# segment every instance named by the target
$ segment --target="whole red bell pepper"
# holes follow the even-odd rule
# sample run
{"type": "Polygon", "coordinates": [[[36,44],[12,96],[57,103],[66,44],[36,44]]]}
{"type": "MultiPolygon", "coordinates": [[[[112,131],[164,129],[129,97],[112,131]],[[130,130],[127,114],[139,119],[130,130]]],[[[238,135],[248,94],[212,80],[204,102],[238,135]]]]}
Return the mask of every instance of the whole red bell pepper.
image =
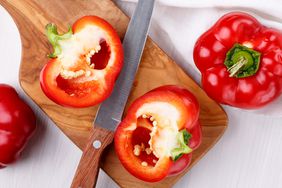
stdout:
{"type": "Polygon", "coordinates": [[[15,89],[10,86],[4,84],[0,84],[0,167],[4,167],[13,162],[18,158],[21,152],[24,148],[27,142],[34,132],[36,127],[36,119],[34,114],[31,108],[24,102],[20,99],[15,89]]]}
{"type": "Polygon", "coordinates": [[[53,24],[49,24],[46,26],[46,30],[48,38],[53,47],[54,52],[48,56],[52,58],[44,67],[41,72],[40,80],[41,86],[45,94],[52,100],[60,105],[74,107],[85,107],[92,106],[101,102],[107,98],[112,92],[116,79],[120,72],[123,64],[123,48],[119,37],[117,33],[111,25],[103,19],[96,16],[86,16],[77,20],[66,34],[58,35],[57,27],[53,24]]]}
{"type": "Polygon", "coordinates": [[[223,16],[206,32],[199,38],[195,45],[194,52],[194,60],[196,65],[202,74],[202,84],[204,89],[210,97],[221,103],[241,108],[252,109],[261,107],[269,103],[278,97],[282,91],[282,33],[275,29],[266,27],[261,24],[253,17],[245,13],[233,12],[223,16]]]}
{"type": "Polygon", "coordinates": [[[144,181],[153,182],[159,181],[168,176],[177,174],[181,172],[191,163],[192,153],[200,144],[202,135],[200,125],[198,121],[199,113],[199,105],[195,97],[187,90],[183,88],[175,86],[163,86],[149,92],[137,99],[133,103],[129,108],[125,118],[121,122],[116,131],[114,140],[116,153],[124,167],[134,176],[144,181]]]}

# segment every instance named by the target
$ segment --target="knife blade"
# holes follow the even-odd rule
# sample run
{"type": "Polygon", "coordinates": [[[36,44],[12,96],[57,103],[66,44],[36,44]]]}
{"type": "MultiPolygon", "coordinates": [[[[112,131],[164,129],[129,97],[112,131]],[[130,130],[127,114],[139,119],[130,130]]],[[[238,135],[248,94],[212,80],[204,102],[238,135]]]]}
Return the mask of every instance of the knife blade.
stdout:
{"type": "Polygon", "coordinates": [[[100,105],[93,124],[94,125],[93,132],[88,141],[88,143],[84,150],[72,183],[71,188],[84,188],[95,187],[98,175],[100,158],[105,148],[112,143],[114,135],[114,130],[121,120],[124,109],[139,65],[147,37],[155,0],[139,0],[129,25],[123,41],[124,55],[124,66],[115,85],[115,87],[110,97],[100,105]]]}
{"type": "Polygon", "coordinates": [[[147,37],[149,27],[153,10],[154,0],[139,0],[133,16],[130,22],[126,33],[123,41],[124,55],[124,65],[120,75],[115,85],[114,91],[108,99],[101,104],[96,116],[94,123],[95,126],[101,126],[104,128],[114,131],[117,125],[120,121],[132,86],[141,58],[147,37]]]}

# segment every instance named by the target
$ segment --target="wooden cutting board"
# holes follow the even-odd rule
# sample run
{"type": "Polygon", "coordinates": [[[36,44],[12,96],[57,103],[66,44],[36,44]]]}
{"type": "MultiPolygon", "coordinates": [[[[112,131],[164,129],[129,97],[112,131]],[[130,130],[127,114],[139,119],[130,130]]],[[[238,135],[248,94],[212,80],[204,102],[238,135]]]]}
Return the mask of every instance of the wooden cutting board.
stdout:
{"type": "MultiPolygon", "coordinates": [[[[92,130],[92,122],[96,113],[98,106],[81,109],[75,109],[58,106],[47,98],[40,89],[39,78],[40,71],[43,66],[48,60],[46,55],[51,49],[44,34],[45,25],[50,22],[56,23],[60,30],[66,30],[68,24],[72,24],[75,20],[85,15],[96,15],[105,19],[114,26],[121,38],[124,36],[129,19],[112,1],[107,0],[23,0],[0,0],[0,4],[7,9],[15,21],[19,29],[22,42],[22,60],[20,70],[19,80],[23,89],[54,122],[80,149],[83,149],[92,130]]],[[[149,38],[147,41],[142,60],[128,103],[129,104],[137,97],[158,86],[166,84],[175,84],[186,87],[198,98],[201,108],[200,117],[203,133],[203,138],[202,145],[193,154],[192,164],[186,172],[217,142],[224,132],[227,127],[227,116],[221,107],[207,96],[201,88],[169,57],[149,38]]],[[[136,188],[153,187],[170,187],[186,173],[177,176],[167,178],[159,183],[149,184],[141,181],[128,174],[122,166],[116,156],[112,147],[104,155],[102,163],[102,167],[109,176],[122,187],[132,187],[136,188]]]]}

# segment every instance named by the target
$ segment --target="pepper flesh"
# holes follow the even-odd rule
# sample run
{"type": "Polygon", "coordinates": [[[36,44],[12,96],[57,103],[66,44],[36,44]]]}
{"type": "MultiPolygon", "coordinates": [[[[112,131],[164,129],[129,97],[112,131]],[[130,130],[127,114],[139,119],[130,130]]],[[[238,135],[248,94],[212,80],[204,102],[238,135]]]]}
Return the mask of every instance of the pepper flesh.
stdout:
{"type": "Polygon", "coordinates": [[[35,130],[36,126],[36,119],[34,114],[31,108],[25,103],[20,99],[14,88],[8,85],[0,84],[0,168],[5,167],[13,162],[18,158],[25,146],[27,142],[33,134],[35,130]]]}
{"type": "Polygon", "coordinates": [[[40,79],[41,88],[49,98],[60,105],[72,107],[87,107],[95,105],[102,102],[104,100],[111,94],[116,80],[121,70],[123,63],[123,49],[118,35],[112,26],[104,20],[96,16],[86,16],[79,19],[73,24],[72,29],[63,35],[58,35],[56,27],[52,24],[48,24],[46,28],[47,30],[48,38],[53,46],[54,52],[49,56],[53,58],[42,68],[40,79]]]}
{"type": "Polygon", "coordinates": [[[201,142],[201,130],[199,122],[198,124],[199,110],[199,106],[195,97],[187,90],[177,86],[162,86],[147,93],[136,100],[132,104],[129,108],[125,117],[118,127],[115,134],[115,150],[123,166],[134,176],[144,181],[153,182],[159,181],[168,176],[179,174],[190,164],[193,151],[198,148],[201,142]],[[188,143],[188,147],[191,148],[191,152],[187,154],[183,154],[179,159],[174,162],[170,153],[165,150],[161,147],[164,142],[166,144],[164,149],[172,147],[171,143],[175,142],[172,132],[163,132],[165,128],[173,129],[173,125],[176,125],[177,133],[186,130],[191,136],[188,143]],[[167,109],[164,104],[170,105],[170,109],[167,109]]]}
{"type": "Polygon", "coordinates": [[[199,38],[195,45],[194,52],[194,60],[196,65],[202,74],[202,84],[204,89],[210,97],[218,102],[241,108],[250,109],[259,108],[266,105],[279,97],[282,91],[282,33],[277,30],[263,26],[253,17],[245,13],[233,12],[223,16],[206,32],[199,38]],[[241,49],[241,52],[232,57],[228,58],[232,49],[236,45],[240,45],[246,49],[241,49]],[[248,65],[240,64],[240,60],[245,60],[248,65]],[[231,65],[234,63],[239,63],[231,68],[231,65]],[[253,52],[257,55],[250,57],[253,52]],[[252,69],[248,67],[253,66],[252,69]]]}

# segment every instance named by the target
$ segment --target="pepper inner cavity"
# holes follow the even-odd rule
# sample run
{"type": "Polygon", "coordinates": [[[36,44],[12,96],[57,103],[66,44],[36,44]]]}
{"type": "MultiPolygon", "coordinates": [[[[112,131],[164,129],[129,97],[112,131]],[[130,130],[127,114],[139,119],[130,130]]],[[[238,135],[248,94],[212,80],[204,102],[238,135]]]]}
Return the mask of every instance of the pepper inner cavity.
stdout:
{"type": "Polygon", "coordinates": [[[157,125],[157,122],[154,117],[148,115],[142,114],[144,115],[140,116],[137,120],[138,127],[134,130],[132,139],[133,149],[133,154],[140,159],[140,164],[143,166],[155,166],[158,160],[149,144],[151,138],[151,134],[153,127],[157,125]]]}
{"type": "Polygon", "coordinates": [[[79,57],[79,59],[76,64],[72,67],[66,69],[62,68],[60,72],[60,76],[64,79],[73,79],[78,78],[83,76],[88,77],[92,76],[93,72],[91,71],[96,70],[102,70],[106,68],[110,59],[110,55],[111,55],[110,49],[106,41],[102,41],[97,45],[91,49],[87,50],[87,52],[79,57]]]}
{"type": "Polygon", "coordinates": [[[90,67],[90,68],[98,70],[102,70],[106,68],[109,62],[111,54],[111,51],[109,46],[105,40],[103,41],[101,41],[99,45],[100,48],[96,49],[95,53],[93,53],[93,50],[91,50],[89,51],[90,55],[89,54],[86,58],[87,63],[90,67]]]}

